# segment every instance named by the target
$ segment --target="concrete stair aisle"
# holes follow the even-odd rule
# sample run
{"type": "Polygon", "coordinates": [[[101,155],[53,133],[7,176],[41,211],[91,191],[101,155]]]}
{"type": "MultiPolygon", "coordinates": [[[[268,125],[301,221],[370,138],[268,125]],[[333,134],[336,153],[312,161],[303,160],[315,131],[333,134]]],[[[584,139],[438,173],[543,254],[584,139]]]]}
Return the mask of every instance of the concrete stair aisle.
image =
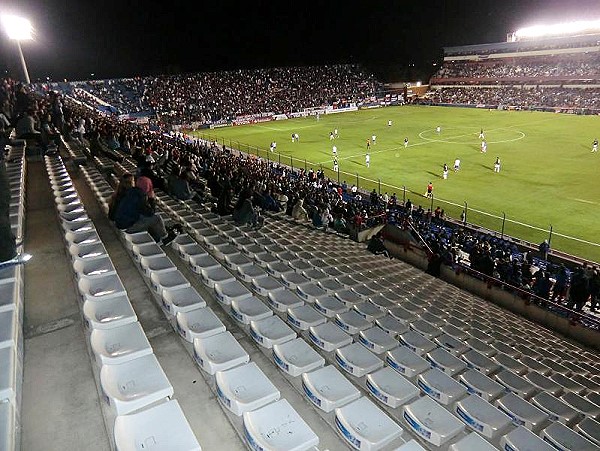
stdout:
{"type": "Polygon", "coordinates": [[[26,277],[24,327],[25,341],[22,422],[22,449],[30,451],[58,451],[76,449],[95,451],[105,451],[110,449],[90,361],[87,352],[77,301],[78,294],[73,278],[70,260],[66,254],[61,230],[56,215],[56,208],[48,182],[48,177],[43,161],[29,161],[27,179],[27,230],[25,245],[34,258],[24,267],[26,277]]]}

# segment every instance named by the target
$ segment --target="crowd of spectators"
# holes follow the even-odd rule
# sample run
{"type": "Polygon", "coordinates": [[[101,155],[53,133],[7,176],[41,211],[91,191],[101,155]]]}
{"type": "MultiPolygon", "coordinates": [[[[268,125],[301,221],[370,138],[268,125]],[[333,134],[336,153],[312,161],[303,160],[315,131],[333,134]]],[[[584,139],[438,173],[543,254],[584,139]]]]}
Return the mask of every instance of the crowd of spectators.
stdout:
{"type": "Polygon", "coordinates": [[[432,78],[432,83],[443,83],[444,79],[455,78],[474,79],[479,82],[487,82],[491,81],[502,83],[504,78],[513,81],[522,78],[532,78],[567,79],[575,81],[588,80],[600,80],[600,55],[594,54],[577,54],[571,57],[565,55],[557,57],[546,57],[542,59],[522,58],[508,58],[496,59],[483,62],[477,61],[446,61],[432,78]]]}
{"type": "Polygon", "coordinates": [[[424,101],[439,104],[484,105],[490,107],[494,106],[515,107],[522,109],[543,108],[578,109],[596,110],[600,109],[600,88],[586,88],[528,87],[502,87],[486,88],[458,86],[435,89],[429,93],[424,101]]]}
{"type": "Polygon", "coordinates": [[[380,201],[379,196],[369,196],[362,193],[354,185],[348,186],[345,182],[338,184],[326,178],[323,171],[310,168],[291,170],[285,166],[230,151],[217,145],[193,139],[186,139],[184,135],[175,133],[165,134],[153,131],[146,126],[116,119],[77,104],[72,101],[66,101],[65,132],[71,137],[82,141],[90,150],[91,156],[102,156],[117,159],[124,154],[134,158],[140,167],[152,166],[153,184],[180,199],[195,199],[199,201],[211,198],[215,201],[215,211],[223,215],[232,214],[246,199],[250,199],[254,208],[258,211],[286,214],[315,227],[334,230],[345,235],[385,221],[385,204],[380,201]],[[238,206],[235,199],[243,199],[238,206]]]}
{"type": "Polygon", "coordinates": [[[100,106],[94,99],[76,91],[80,89],[107,103],[118,114],[146,111],[151,111],[161,124],[176,124],[197,125],[231,120],[239,116],[258,114],[287,114],[309,108],[337,104],[342,105],[360,102],[383,90],[383,85],[357,64],[296,67],[211,72],[121,79],[73,82],[69,84],[69,93],[96,108],[100,106]]]}
{"type": "Polygon", "coordinates": [[[11,197],[5,163],[7,147],[13,137],[27,140],[37,147],[44,153],[57,152],[59,140],[64,126],[64,115],[60,97],[54,94],[39,98],[33,97],[26,86],[9,78],[0,79],[0,268],[25,263],[32,256],[25,253],[17,254],[17,249],[23,237],[15,237],[12,232],[9,214],[9,206],[11,197]]]}
{"type": "Polygon", "coordinates": [[[110,108],[111,112],[118,114],[124,114],[148,111],[150,107],[147,102],[146,95],[147,86],[145,78],[126,78],[122,79],[96,80],[74,82],[70,83],[71,90],[70,95],[85,103],[98,108],[104,106],[93,98],[99,99],[107,104],[110,108]]]}
{"type": "Polygon", "coordinates": [[[508,286],[520,289],[522,293],[531,293],[544,300],[551,300],[580,312],[589,299],[591,313],[598,310],[600,299],[600,268],[588,265],[569,264],[549,261],[547,251],[543,252],[540,244],[540,251],[520,249],[511,239],[499,238],[489,233],[481,232],[467,226],[445,220],[443,211],[438,207],[432,212],[429,208],[426,212],[420,204],[416,209],[408,199],[405,205],[399,205],[390,209],[398,225],[411,231],[418,242],[424,243],[429,251],[430,262],[429,271],[434,275],[439,275],[439,264],[445,264],[453,268],[467,267],[486,277],[493,278],[503,282],[508,286]]]}

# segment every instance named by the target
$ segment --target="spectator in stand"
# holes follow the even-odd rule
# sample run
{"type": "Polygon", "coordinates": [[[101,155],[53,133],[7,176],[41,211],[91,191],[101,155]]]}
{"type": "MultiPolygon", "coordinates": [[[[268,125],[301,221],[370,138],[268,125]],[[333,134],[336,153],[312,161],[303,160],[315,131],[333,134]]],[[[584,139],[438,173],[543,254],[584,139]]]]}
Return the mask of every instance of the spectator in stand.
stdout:
{"type": "Polygon", "coordinates": [[[304,221],[308,220],[308,214],[305,208],[304,207],[304,199],[300,198],[293,207],[292,212],[291,214],[293,219],[298,220],[304,220],[304,221]]]}
{"type": "Polygon", "coordinates": [[[35,111],[30,109],[25,112],[17,121],[15,129],[17,139],[32,139],[41,144],[41,131],[37,129],[35,119],[34,117],[35,111]]]}
{"type": "Polygon", "coordinates": [[[389,258],[392,258],[389,253],[389,252],[385,246],[381,232],[379,232],[372,236],[369,241],[367,246],[367,250],[372,253],[376,255],[384,255],[389,258]]]}
{"type": "Polygon", "coordinates": [[[189,182],[187,173],[184,168],[175,168],[173,172],[169,176],[167,182],[168,192],[177,199],[183,201],[193,199],[200,203],[202,199],[199,194],[192,189],[189,182]]]}
{"type": "Polygon", "coordinates": [[[171,229],[167,230],[161,217],[155,214],[155,207],[150,195],[151,185],[145,181],[138,184],[141,186],[136,186],[136,182],[132,174],[126,173],[121,178],[115,194],[111,200],[109,208],[109,214],[114,220],[116,227],[129,233],[134,233],[143,231],[147,231],[157,243],[164,245],[168,244],[175,238],[176,234],[175,229],[171,229]]]}
{"type": "Polygon", "coordinates": [[[258,230],[263,224],[263,219],[255,209],[252,203],[252,192],[249,190],[244,190],[239,197],[233,212],[233,218],[236,224],[240,226],[245,225],[250,225],[258,230]]]}

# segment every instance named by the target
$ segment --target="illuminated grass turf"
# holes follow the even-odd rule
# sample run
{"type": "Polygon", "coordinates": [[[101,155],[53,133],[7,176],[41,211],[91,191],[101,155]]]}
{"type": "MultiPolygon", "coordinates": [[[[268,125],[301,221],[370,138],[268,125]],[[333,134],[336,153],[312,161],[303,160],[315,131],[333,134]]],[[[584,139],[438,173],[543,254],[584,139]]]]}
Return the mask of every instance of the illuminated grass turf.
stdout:
{"type": "Polygon", "coordinates": [[[356,184],[356,174],[373,180],[360,182],[361,186],[371,189],[381,180],[381,192],[396,193],[402,200],[402,187],[407,186],[407,196],[416,205],[430,206],[430,201],[422,197],[429,180],[434,184],[434,209],[438,205],[453,217],[458,218],[466,200],[468,204],[468,221],[501,231],[503,211],[507,219],[545,229],[538,230],[507,221],[504,233],[537,243],[548,237],[548,227],[553,226],[552,247],[600,262],[600,247],[560,236],[564,235],[600,244],[600,153],[591,153],[592,141],[600,136],[600,117],[545,113],[435,107],[404,106],[365,110],[353,113],[321,115],[319,122],[313,117],[207,130],[204,136],[210,135],[227,144],[243,143],[243,148],[263,157],[278,160],[278,155],[268,152],[271,141],[276,141],[282,163],[289,164],[292,156],[294,166],[307,167],[317,169],[322,165],[329,177],[336,178],[332,170],[332,145],[337,146],[341,180],[356,184]],[[370,149],[370,169],[365,166],[366,142],[374,133],[377,139],[370,149]],[[481,153],[479,134],[483,127],[488,146],[486,154],[481,153]],[[461,170],[456,174],[452,169],[455,158],[461,158],[461,170]],[[502,164],[500,174],[492,172],[497,155],[502,164]],[[450,172],[447,180],[442,179],[443,163],[449,164],[450,172]],[[340,136],[334,141],[329,141],[329,132],[337,128],[340,136]],[[291,143],[292,132],[299,133],[300,143],[291,143]],[[409,137],[409,147],[404,147],[404,137],[409,137]],[[492,214],[498,217],[479,214],[475,210],[492,214]]]}

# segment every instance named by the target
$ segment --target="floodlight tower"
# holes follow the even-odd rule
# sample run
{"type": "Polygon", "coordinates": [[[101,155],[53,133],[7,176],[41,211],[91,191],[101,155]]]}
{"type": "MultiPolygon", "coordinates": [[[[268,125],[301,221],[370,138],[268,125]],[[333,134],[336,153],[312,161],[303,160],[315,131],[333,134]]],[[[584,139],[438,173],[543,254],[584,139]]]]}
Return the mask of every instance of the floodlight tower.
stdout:
{"type": "Polygon", "coordinates": [[[30,80],[25,60],[21,46],[21,41],[32,40],[33,38],[33,28],[30,21],[28,19],[12,15],[2,15],[1,20],[4,29],[9,39],[16,41],[25,83],[29,84],[30,80]]]}

